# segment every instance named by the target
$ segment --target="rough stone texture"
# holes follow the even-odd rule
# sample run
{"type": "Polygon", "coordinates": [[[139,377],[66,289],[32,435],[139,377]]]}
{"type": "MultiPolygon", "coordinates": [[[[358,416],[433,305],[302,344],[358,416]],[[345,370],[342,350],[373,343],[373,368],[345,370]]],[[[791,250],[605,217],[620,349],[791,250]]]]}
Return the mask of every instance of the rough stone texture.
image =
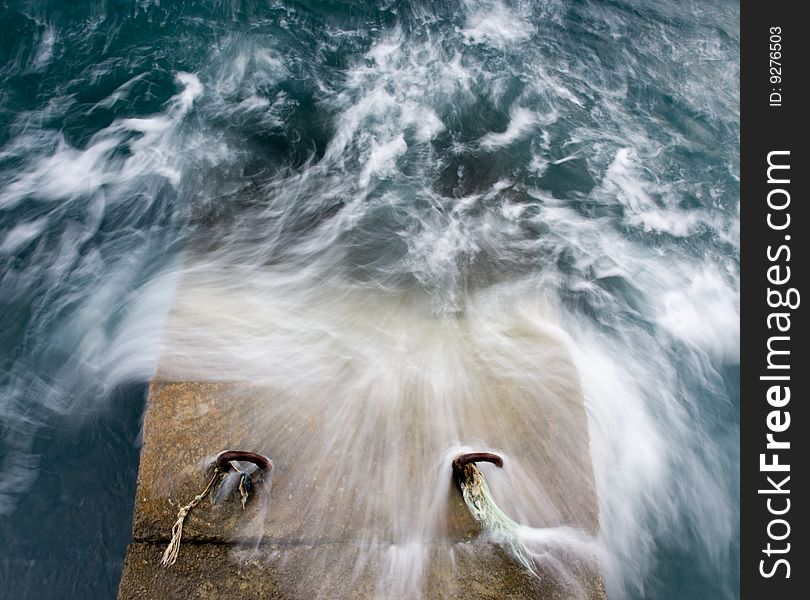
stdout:
{"type": "MultiPolygon", "coordinates": [[[[242,600],[259,599],[413,597],[407,590],[379,589],[378,577],[370,576],[375,560],[353,578],[320,577],[316,566],[331,555],[342,555],[357,551],[345,544],[329,544],[317,546],[270,547],[268,553],[237,553],[228,545],[209,543],[184,545],[180,561],[170,569],[156,567],[164,548],[163,544],[135,543],[128,550],[118,600],[184,599],[188,598],[242,600]]],[[[574,598],[605,599],[605,594],[600,577],[593,576],[595,565],[572,565],[581,576],[582,587],[568,587],[553,578],[537,579],[517,566],[496,545],[479,543],[437,544],[421,591],[426,598],[504,599],[542,598],[546,600],[567,600],[574,598]],[[453,562],[447,560],[452,554],[453,562]]]]}
{"type": "MultiPolygon", "coordinates": [[[[314,535],[310,518],[301,511],[302,498],[284,492],[288,489],[318,491],[318,465],[304,463],[307,448],[316,442],[317,419],[328,419],[329,415],[302,415],[294,439],[300,439],[301,448],[287,448],[297,443],[274,444],[272,426],[262,419],[261,405],[269,401],[267,389],[238,383],[155,382],[151,384],[145,424],[133,529],[135,541],[128,550],[119,596],[123,600],[138,598],[323,598],[414,597],[414,590],[400,587],[409,583],[379,577],[390,565],[391,552],[408,552],[383,528],[364,529],[368,524],[348,519],[340,530],[324,528],[324,533],[314,535]],[[160,557],[168,541],[177,510],[201,491],[209,479],[212,459],[222,449],[243,449],[270,454],[276,464],[271,488],[260,488],[244,512],[233,494],[213,504],[207,498],[187,518],[178,562],[170,568],[160,567],[160,557]],[[362,546],[371,538],[378,546],[362,546]]],[[[529,575],[499,548],[478,537],[480,530],[454,489],[448,469],[448,490],[443,532],[429,546],[429,557],[420,590],[428,598],[605,598],[597,559],[573,556],[562,557],[572,578],[566,580],[545,572],[540,580],[529,575]]],[[[568,509],[579,518],[560,522],[596,531],[596,506],[588,455],[584,444],[578,457],[565,457],[581,475],[576,481],[546,479],[559,493],[573,493],[568,509]],[[588,460],[587,469],[581,469],[582,460],[588,460]]],[[[334,503],[325,512],[340,511],[356,500],[346,491],[334,490],[334,503]]],[[[539,451],[554,453],[554,444],[537,444],[539,451]]],[[[289,432],[278,430],[279,439],[289,432]]]]}
{"type": "MultiPolygon", "coordinates": [[[[221,542],[318,543],[336,542],[359,537],[361,524],[343,531],[340,536],[319,535],[318,539],[304,539],[302,532],[304,525],[300,499],[285,492],[295,480],[296,487],[309,478],[306,487],[314,494],[319,486],[315,465],[292,462],[285,454],[286,448],[267,443],[267,429],[259,425],[253,428],[233,424],[256,422],[250,417],[257,404],[265,401],[265,390],[247,385],[182,382],[152,382],[144,426],[144,442],[141,457],[132,537],[137,541],[168,540],[179,506],[187,503],[204,488],[210,476],[213,457],[223,449],[243,449],[270,454],[276,465],[269,499],[259,485],[253,500],[243,512],[233,493],[215,504],[207,499],[191,512],[184,525],[184,540],[221,542]],[[255,536],[257,531],[264,532],[260,539],[255,536]],[[220,407],[229,407],[224,414],[220,407]]],[[[467,541],[480,531],[457,493],[451,492],[446,514],[446,538],[467,541]]],[[[333,503],[327,511],[345,511],[350,499],[345,498],[347,491],[332,491],[333,503]]],[[[301,425],[305,442],[308,427],[305,419],[301,425]]],[[[448,487],[453,486],[448,472],[448,487]]],[[[383,537],[386,532],[374,531],[383,537]]]]}
{"type": "MultiPolygon", "coordinates": [[[[239,313],[238,308],[218,310],[223,299],[243,297],[227,289],[219,295],[204,284],[199,290],[187,278],[175,304],[157,380],[150,385],[133,523],[134,543],[129,546],[119,593],[121,600],[151,598],[415,598],[493,598],[602,599],[605,595],[597,558],[553,547],[538,565],[540,578],[533,576],[496,545],[484,539],[452,482],[447,445],[452,438],[504,453],[504,470],[481,464],[499,504],[508,515],[538,528],[572,527],[594,535],[598,529],[598,513],[588,446],[587,422],[575,367],[557,342],[517,326],[504,334],[529,348],[547,345],[536,366],[549,375],[530,389],[477,360],[466,328],[475,326],[459,320],[446,347],[430,319],[406,326],[421,360],[412,365],[416,374],[447,349],[459,364],[461,384],[439,406],[433,390],[420,387],[431,379],[401,378],[393,395],[383,380],[363,389],[353,386],[355,371],[366,372],[358,357],[334,347],[338,368],[333,375],[296,387],[246,377],[243,370],[219,364],[226,352],[194,353],[220,338],[207,336],[208,319],[239,313]],[[214,456],[225,449],[266,453],[276,463],[270,479],[259,487],[244,511],[233,493],[200,503],[186,519],[178,563],[166,569],[159,564],[179,508],[196,496],[209,481],[214,456]],[[256,383],[195,381],[229,375],[256,383]],[[200,310],[200,302],[214,303],[216,310],[200,310]],[[498,490],[518,490],[498,497],[498,490]]],[[[368,319],[372,331],[397,312],[359,318],[358,327],[368,319]]],[[[230,321],[212,329],[230,332],[230,321]]],[[[361,312],[380,309],[360,303],[361,312]]]]}
{"type": "MultiPolygon", "coordinates": [[[[214,456],[224,449],[243,449],[268,454],[275,462],[271,487],[258,490],[244,512],[231,495],[215,505],[207,499],[192,512],[185,524],[184,539],[221,542],[320,543],[370,539],[400,541],[388,528],[384,516],[350,511],[360,503],[358,496],[370,492],[336,485],[328,477],[338,461],[367,460],[331,453],[325,461],[316,446],[320,437],[319,422],[330,416],[298,414],[292,423],[264,419],[268,390],[259,387],[233,383],[153,382],[150,388],[136,498],[133,532],[135,541],[167,540],[178,509],[202,490],[209,479],[214,456]],[[302,510],[310,497],[329,498],[329,506],[317,506],[318,527],[312,528],[313,515],[302,510]]],[[[572,526],[594,533],[597,529],[596,502],[587,447],[587,429],[566,436],[583,440],[572,457],[570,447],[560,449],[552,435],[535,438],[520,430],[520,416],[516,415],[514,440],[498,440],[501,448],[511,443],[534,464],[543,489],[555,511],[530,517],[528,522],[537,527],[572,526]],[[571,474],[566,477],[559,469],[568,465],[571,474]],[[560,505],[565,509],[561,515],[556,510],[560,505]]],[[[458,493],[453,493],[449,465],[447,467],[448,500],[438,537],[455,541],[468,540],[479,532],[458,493]]],[[[550,425],[536,425],[552,429],[560,427],[552,421],[550,425]]]]}

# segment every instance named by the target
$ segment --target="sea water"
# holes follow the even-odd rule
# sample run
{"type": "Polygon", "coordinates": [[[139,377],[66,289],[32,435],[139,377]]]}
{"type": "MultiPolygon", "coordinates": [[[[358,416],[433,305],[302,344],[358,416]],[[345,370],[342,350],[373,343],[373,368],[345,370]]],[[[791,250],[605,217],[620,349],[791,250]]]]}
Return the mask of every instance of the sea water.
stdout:
{"type": "MultiPolygon", "coordinates": [[[[280,388],[341,379],[344,414],[355,410],[349,391],[370,390],[364,397],[406,406],[416,398],[449,449],[459,403],[476,401],[494,377],[530,394],[557,379],[574,380],[584,399],[599,512],[598,548],[610,598],[733,598],[738,596],[739,270],[739,5],[733,2],[595,1],[508,2],[163,2],[7,2],[0,9],[0,368],[0,579],[9,598],[113,597],[130,528],[145,386],[163,355],[187,378],[248,379],[280,388]],[[561,372],[540,342],[549,338],[577,373],[561,372]],[[186,306],[187,336],[172,335],[170,311],[186,306]]],[[[540,496],[517,488],[509,504],[517,517],[540,496]]]]}

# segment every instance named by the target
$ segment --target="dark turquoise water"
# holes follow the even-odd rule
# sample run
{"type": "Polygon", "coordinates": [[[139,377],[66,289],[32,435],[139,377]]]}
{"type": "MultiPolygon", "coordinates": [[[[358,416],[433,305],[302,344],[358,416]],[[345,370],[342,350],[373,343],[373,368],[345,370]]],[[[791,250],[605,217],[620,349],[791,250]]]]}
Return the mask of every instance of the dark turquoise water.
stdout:
{"type": "Polygon", "coordinates": [[[512,281],[529,281],[558,303],[563,326],[581,350],[576,362],[583,369],[612,598],[734,598],[738,596],[739,272],[739,6],[736,2],[602,1],[462,2],[143,2],[4,2],[0,3],[0,492],[0,595],[10,598],[106,598],[114,596],[130,526],[145,384],[153,372],[171,296],[168,281],[190,239],[230,248],[249,263],[308,265],[326,256],[348,277],[395,290],[423,290],[443,312],[461,311],[466,292],[512,281]]]}

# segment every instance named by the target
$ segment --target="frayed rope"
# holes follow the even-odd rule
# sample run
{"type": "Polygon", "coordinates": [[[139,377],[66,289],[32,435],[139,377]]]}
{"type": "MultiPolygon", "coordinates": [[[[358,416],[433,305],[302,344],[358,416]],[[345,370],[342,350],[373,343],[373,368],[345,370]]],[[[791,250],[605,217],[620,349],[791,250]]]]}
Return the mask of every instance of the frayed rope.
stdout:
{"type": "Polygon", "coordinates": [[[172,528],[172,537],[170,542],[163,555],[161,562],[163,566],[169,566],[175,564],[178,556],[183,530],[184,521],[191,510],[195,507],[207,496],[222,473],[216,466],[215,470],[206,488],[189,503],[181,508],[178,513],[177,519],[172,528]]]}

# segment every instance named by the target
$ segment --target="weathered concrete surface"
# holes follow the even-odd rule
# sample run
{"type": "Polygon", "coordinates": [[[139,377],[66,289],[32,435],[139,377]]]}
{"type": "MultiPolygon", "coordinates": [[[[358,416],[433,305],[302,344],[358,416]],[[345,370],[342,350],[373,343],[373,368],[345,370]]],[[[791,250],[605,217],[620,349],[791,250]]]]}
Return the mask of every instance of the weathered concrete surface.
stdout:
{"type": "MultiPolygon", "coordinates": [[[[284,492],[292,486],[292,480],[299,487],[303,479],[312,493],[318,491],[317,470],[311,464],[289,463],[285,448],[268,442],[266,428],[234,427],[233,423],[251,423],[251,413],[265,398],[265,390],[247,385],[182,382],[153,382],[150,387],[149,401],[144,426],[144,444],[142,450],[132,536],[137,541],[167,540],[179,507],[200,492],[210,477],[211,458],[224,449],[251,449],[271,455],[276,466],[272,475],[271,512],[263,515],[267,499],[260,484],[252,502],[243,510],[231,497],[215,504],[207,500],[191,513],[184,526],[184,540],[255,543],[260,541],[283,543],[316,543],[335,542],[355,537],[357,532],[345,531],[339,536],[320,535],[314,540],[304,536],[300,498],[284,492]],[[256,528],[256,520],[263,522],[256,528]]],[[[478,534],[478,529],[458,494],[451,494],[452,501],[447,510],[447,535],[454,539],[469,539],[478,534]]],[[[328,511],[344,511],[352,501],[346,490],[330,490],[334,502],[328,511]]],[[[302,420],[300,437],[305,445],[312,445],[308,435],[313,428],[306,417],[302,420]]],[[[333,456],[334,461],[345,460],[339,456],[333,456]]]]}
{"type": "MultiPolygon", "coordinates": [[[[484,540],[452,482],[448,444],[454,440],[505,453],[504,469],[480,465],[501,508],[518,521],[539,528],[571,527],[594,535],[598,529],[598,514],[588,444],[587,422],[576,370],[565,352],[531,328],[514,327],[502,334],[519,348],[509,356],[526,359],[514,368],[537,369],[549,377],[532,379],[536,385],[501,377],[496,346],[494,364],[481,359],[463,320],[445,338],[432,320],[404,323],[409,349],[384,363],[397,377],[386,381],[386,369],[370,370],[365,336],[386,331],[399,314],[374,315],[375,301],[357,308],[357,318],[330,342],[331,322],[299,339],[294,302],[286,313],[274,305],[276,320],[252,326],[248,317],[235,334],[232,322],[209,324],[209,320],[242,313],[240,307],[220,306],[225,300],[244,296],[230,288],[218,296],[208,287],[195,291],[187,279],[175,305],[157,381],[150,385],[133,524],[134,542],[128,550],[119,598],[414,598],[605,598],[600,568],[595,557],[554,548],[538,579],[522,569],[498,547],[484,540]],[[260,486],[244,512],[233,494],[213,504],[206,498],[186,519],[178,563],[166,569],[159,565],[180,506],[189,502],[209,481],[214,455],[227,448],[266,453],[276,464],[270,481],[260,486]],[[288,355],[267,372],[307,374],[306,352],[326,338],[319,351],[330,359],[327,374],[304,379],[263,376],[263,361],[244,369],[226,348],[205,353],[227,331],[238,338],[254,331],[281,332],[294,341],[296,366],[287,366],[288,355]],[[448,372],[456,377],[444,395],[433,387],[448,372]],[[256,384],[204,382],[233,374],[256,384]],[[435,379],[420,377],[436,360],[444,371],[435,379]],[[199,310],[201,301],[214,305],[209,311],[199,310]],[[370,327],[353,337],[353,327],[370,327]]],[[[331,306],[315,314],[347,316],[331,306]]],[[[397,340],[387,340],[380,348],[397,348],[397,340]]]]}
{"type": "MultiPolygon", "coordinates": [[[[267,390],[249,385],[182,382],[153,382],[150,389],[138,483],[133,533],[136,541],[166,540],[179,508],[201,491],[210,476],[210,465],[215,454],[225,449],[244,449],[268,454],[277,464],[272,477],[271,510],[262,501],[269,499],[260,489],[244,513],[235,502],[224,502],[214,506],[208,501],[199,506],[185,524],[184,538],[188,540],[233,541],[257,541],[257,530],[264,541],[316,543],[345,541],[349,539],[391,538],[382,517],[369,523],[367,514],[351,515],[352,507],[359,505],[363,491],[332,484],[328,473],[335,463],[360,460],[349,443],[343,455],[337,447],[325,462],[318,447],[323,421],[330,418],[329,413],[298,413],[294,420],[266,420],[263,408],[268,401],[267,390]],[[318,506],[321,522],[313,535],[310,515],[303,508],[310,497],[329,497],[330,506],[318,506]]],[[[585,440],[572,457],[570,448],[561,448],[554,433],[543,434],[560,426],[555,423],[522,422],[517,415],[510,439],[498,440],[500,447],[512,447],[533,459],[545,492],[553,501],[554,513],[537,515],[529,523],[539,527],[566,525],[593,532],[597,529],[596,503],[587,449],[587,430],[579,436],[585,440]],[[526,427],[534,428],[537,441],[530,447],[520,447],[534,437],[526,427]],[[569,466],[570,476],[561,471],[569,466]]],[[[479,532],[457,493],[451,493],[439,536],[451,540],[468,540],[479,532]]],[[[448,490],[452,485],[448,463],[446,478],[448,490]]]]}
{"type": "MultiPolygon", "coordinates": [[[[365,571],[350,581],[338,577],[327,578],[313,577],[313,568],[331,555],[344,555],[353,550],[342,543],[316,546],[299,545],[287,548],[271,547],[272,553],[235,553],[231,546],[211,543],[184,545],[181,559],[171,568],[157,568],[164,544],[136,543],[131,545],[127,554],[118,600],[186,599],[193,598],[216,600],[295,599],[304,597],[343,598],[399,597],[393,589],[380,589],[378,579],[371,571],[376,561],[372,559],[365,571]]],[[[601,578],[593,576],[594,565],[572,565],[581,578],[584,587],[575,589],[552,578],[537,579],[519,567],[496,546],[486,543],[457,543],[452,546],[440,544],[435,550],[422,590],[425,598],[492,599],[514,599],[539,598],[546,600],[569,600],[575,597],[601,599],[605,598],[601,578]],[[452,549],[453,564],[447,559],[452,549]]]]}
{"type": "MultiPolygon", "coordinates": [[[[307,500],[286,492],[293,488],[318,495],[321,471],[304,459],[317,440],[318,421],[330,415],[297,415],[294,435],[289,436],[290,423],[280,424],[277,431],[262,417],[268,391],[259,387],[232,383],[152,382],[146,414],[133,529],[135,543],[129,548],[118,598],[283,598],[322,597],[330,598],[411,597],[413,590],[397,592],[395,581],[381,591],[380,572],[385,572],[393,540],[385,527],[367,529],[355,519],[338,520],[342,528],[315,526],[301,507],[307,500]],[[277,464],[270,488],[260,488],[244,512],[232,494],[215,504],[205,500],[187,518],[178,562],[170,568],[160,567],[160,557],[167,543],[178,509],[202,490],[209,478],[211,459],[221,450],[231,448],[247,449],[269,454],[277,464]],[[360,547],[370,537],[383,542],[382,547],[360,547]],[[355,567],[363,571],[349,573],[352,558],[363,552],[355,567]],[[256,549],[252,554],[236,549],[247,547],[256,549]],[[347,566],[334,568],[339,559],[347,566]]],[[[422,587],[426,597],[493,598],[605,598],[597,560],[573,556],[564,557],[574,582],[565,583],[552,575],[539,580],[523,570],[497,547],[478,538],[480,531],[452,485],[449,468],[447,474],[447,504],[438,541],[432,543],[422,587]]],[[[577,516],[561,522],[593,531],[596,527],[595,501],[589,469],[585,470],[585,486],[579,480],[574,487],[581,491],[569,498],[569,511],[577,516]]],[[[334,501],[325,511],[343,511],[357,501],[350,490],[332,489],[334,501]]],[[[565,492],[564,482],[546,479],[547,484],[565,492]]],[[[352,457],[332,456],[333,460],[348,460],[352,457]]],[[[516,439],[523,437],[518,424],[516,439]]]]}

